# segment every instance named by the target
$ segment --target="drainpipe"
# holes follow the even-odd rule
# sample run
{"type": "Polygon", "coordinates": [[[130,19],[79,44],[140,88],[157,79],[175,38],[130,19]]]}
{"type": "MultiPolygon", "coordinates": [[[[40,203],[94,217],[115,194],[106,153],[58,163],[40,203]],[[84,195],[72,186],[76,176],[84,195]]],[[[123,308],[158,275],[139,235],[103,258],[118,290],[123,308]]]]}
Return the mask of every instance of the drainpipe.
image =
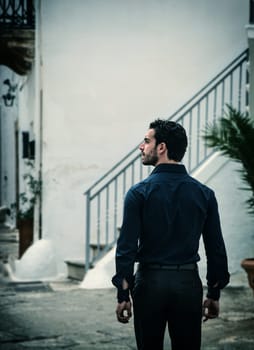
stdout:
{"type": "MultiPolygon", "coordinates": [[[[42,176],[42,156],[43,134],[43,113],[42,108],[43,104],[42,97],[43,97],[42,90],[42,34],[42,25],[41,0],[36,0],[34,4],[35,4],[36,27],[35,36],[35,82],[36,100],[35,107],[36,125],[37,123],[36,132],[36,137],[37,143],[35,159],[36,163],[36,168],[38,172],[38,177],[41,182],[43,187],[42,176]]],[[[38,236],[33,238],[36,240],[42,238],[42,190],[38,202],[35,208],[35,216],[34,231],[38,236]]]]}
{"type": "Polygon", "coordinates": [[[249,24],[246,26],[248,43],[249,50],[249,54],[248,75],[248,90],[249,94],[248,99],[248,108],[249,114],[254,120],[254,0],[249,0],[249,24]]]}

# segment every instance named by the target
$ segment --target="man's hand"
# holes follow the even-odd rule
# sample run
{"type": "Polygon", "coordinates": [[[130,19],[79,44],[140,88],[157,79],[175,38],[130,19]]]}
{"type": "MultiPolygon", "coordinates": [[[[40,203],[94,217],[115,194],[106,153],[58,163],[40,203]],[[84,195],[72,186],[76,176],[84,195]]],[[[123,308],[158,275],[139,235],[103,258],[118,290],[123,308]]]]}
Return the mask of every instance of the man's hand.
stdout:
{"type": "Polygon", "coordinates": [[[208,320],[209,319],[217,318],[219,314],[219,301],[214,301],[216,300],[210,299],[209,298],[205,300],[203,304],[203,320],[204,322],[208,320]]]}
{"type": "Polygon", "coordinates": [[[117,320],[122,323],[128,323],[130,318],[131,318],[132,314],[132,305],[130,301],[126,302],[126,301],[121,302],[123,303],[118,303],[117,306],[116,310],[117,320]]]}

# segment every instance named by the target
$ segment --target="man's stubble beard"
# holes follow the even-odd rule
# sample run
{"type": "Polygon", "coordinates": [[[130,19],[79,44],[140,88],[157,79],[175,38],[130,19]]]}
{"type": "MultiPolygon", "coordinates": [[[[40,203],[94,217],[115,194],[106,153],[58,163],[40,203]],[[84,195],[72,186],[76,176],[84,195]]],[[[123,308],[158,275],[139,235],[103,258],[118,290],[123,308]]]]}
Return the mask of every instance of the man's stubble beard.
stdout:
{"type": "Polygon", "coordinates": [[[156,165],[158,161],[158,158],[157,153],[155,148],[152,153],[148,155],[145,155],[142,161],[143,165],[149,165],[154,166],[156,165]]]}

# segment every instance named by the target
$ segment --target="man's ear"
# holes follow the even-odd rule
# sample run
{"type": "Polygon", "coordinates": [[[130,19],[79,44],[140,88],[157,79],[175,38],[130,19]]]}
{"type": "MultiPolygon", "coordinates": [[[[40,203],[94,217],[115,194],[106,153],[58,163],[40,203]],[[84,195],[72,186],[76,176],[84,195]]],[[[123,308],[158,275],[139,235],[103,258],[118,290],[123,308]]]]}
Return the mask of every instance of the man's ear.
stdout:
{"type": "Polygon", "coordinates": [[[157,146],[159,148],[157,149],[160,154],[165,154],[163,153],[167,152],[167,148],[166,143],[163,142],[161,143],[157,146]]]}

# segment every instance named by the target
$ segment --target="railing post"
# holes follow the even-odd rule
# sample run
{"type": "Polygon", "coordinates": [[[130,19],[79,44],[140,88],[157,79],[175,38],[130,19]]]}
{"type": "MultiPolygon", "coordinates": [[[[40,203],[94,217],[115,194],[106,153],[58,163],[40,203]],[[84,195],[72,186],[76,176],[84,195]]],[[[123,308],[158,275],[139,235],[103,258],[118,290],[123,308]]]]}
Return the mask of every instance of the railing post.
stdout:
{"type": "Polygon", "coordinates": [[[87,273],[90,267],[90,228],[91,212],[90,203],[91,205],[90,198],[90,191],[89,189],[86,193],[86,232],[85,251],[85,274],[87,273]]]}

